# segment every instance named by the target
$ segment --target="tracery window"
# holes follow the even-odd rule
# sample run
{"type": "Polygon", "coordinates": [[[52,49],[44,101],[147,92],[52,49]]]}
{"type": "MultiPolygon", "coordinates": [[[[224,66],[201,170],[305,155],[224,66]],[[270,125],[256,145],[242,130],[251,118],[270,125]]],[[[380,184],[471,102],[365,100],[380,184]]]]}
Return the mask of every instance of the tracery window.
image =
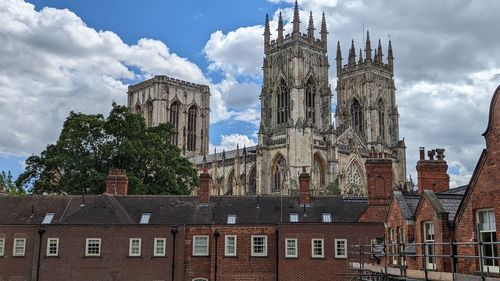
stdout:
{"type": "Polygon", "coordinates": [[[170,117],[169,121],[172,126],[173,130],[172,139],[171,138],[173,146],[174,145],[178,145],[178,138],[179,130],[178,132],[179,124],[179,113],[181,105],[180,102],[176,101],[171,105],[170,110],[170,117]]]}
{"type": "Polygon", "coordinates": [[[352,124],[356,132],[360,133],[361,135],[363,132],[363,115],[361,106],[358,100],[354,98],[351,109],[352,119],[352,124]]]}
{"type": "Polygon", "coordinates": [[[284,79],[281,79],[280,86],[279,84],[277,95],[277,124],[281,124],[289,122],[288,121],[290,108],[289,107],[289,92],[284,79]]]}
{"type": "Polygon", "coordinates": [[[313,185],[318,186],[324,186],[325,184],[325,170],[322,159],[320,158],[322,157],[317,154],[314,155],[313,175],[313,185]]]}
{"type": "Polygon", "coordinates": [[[187,150],[190,151],[195,151],[196,149],[196,140],[197,120],[197,107],[193,105],[189,108],[188,113],[188,128],[187,135],[188,133],[187,140],[187,150]]]}
{"type": "Polygon", "coordinates": [[[152,127],[153,125],[153,106],[152,102],[148,102],[146,106],[147,114],[146,120],[149,127],[152,127]]]}
{"type": "Polygon", "coordinates": [[[272,177],[273,183],[272,188],[272,192],[280,192],[282,191],[286,173],[285,172],[286,166],[286,162],[285,158],[281,155],[279,155],[276,159],[273,165],[272,172],[272,177]]]}
{"type": "Polygon", "coordinates": [[[358,164],[354,162],[352,162],[348,167],[346,170],[346,175],[345,173],[346,181],[346,188],[344,192],[346,196],[358,197],[362,196],[366,196],[366,193],[364,189],[363,182],[362,174],[361,172],[358,164]]]}
{"type": "Polygon", "coordinates": [[[255,166],[253,166],[250,171],[249,175],[248,184],[247,194],[250,195],[255,195],[256,193],[256,170],[255,166]]]}
{"type": "Polygon", "coordinates": [[[379,134],[384,141],[385,137],[385,109],[384,104],[382,99],[379,99],[378,103],[378,107],[379,117],[378,115],[379,123],[379,134]]]}
{"type": "Polygon", "coordinates": [[[306,118],[310,120],[311,120],[312,124],[315,124],[316,119],[315,116],[315,106],[316,92],[316,88],[314,82],[311,77],[309,78],[306,84],[305,91],[306,92],[305,97],[305,106],[306,118]]]}

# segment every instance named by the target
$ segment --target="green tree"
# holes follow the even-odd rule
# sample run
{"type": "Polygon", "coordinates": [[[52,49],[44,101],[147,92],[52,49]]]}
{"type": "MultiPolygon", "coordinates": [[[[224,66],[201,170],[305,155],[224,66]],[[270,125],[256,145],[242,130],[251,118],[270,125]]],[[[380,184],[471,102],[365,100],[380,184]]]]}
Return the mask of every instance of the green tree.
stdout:
{"type": "Polygon", "coordinates": [[[17,186],[26,188],[35,193],[58,193],[79,194],[83,192],[93,194],[103,193],[105,187],[105,181],[108,171],[113,168],[126,169],[129,180],[129,194],[189,194],[198,183],[197,174],[190,161],[182,157],[178,148],[170,143],[172,130],[169,124],[164,124],[149,128],[141,116],[130,112],[127,107],[114,104],[107,120],[101,114],[91,115],[71,112],[65,122],[57,143],[49,146],[39,155],[33,155],[26,160],[26,169],[19,177],[16,182],[17,186]]]}
{"type": "Polygon", "coordinates": [[[5,193],[10,194],[17,194],[17,195],[21,194],[25,194],[25,191],[21,188],[17,188],[13,180],[13,177],[10,171],[6,172],[1,170],[0,175],[0,186],[3,187],[5,193]]]}

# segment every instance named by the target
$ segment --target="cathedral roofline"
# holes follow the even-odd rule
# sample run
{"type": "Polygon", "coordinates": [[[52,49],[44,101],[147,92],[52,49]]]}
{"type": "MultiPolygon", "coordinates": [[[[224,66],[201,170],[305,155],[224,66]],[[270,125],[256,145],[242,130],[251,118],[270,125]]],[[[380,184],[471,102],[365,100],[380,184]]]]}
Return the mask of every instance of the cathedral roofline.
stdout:
{"type": "Polygon", "coordinates": [[[194,83],[187,81],[174,78],[164,75],[155,75],[154,77],[139,83],[132,85],[128,85],[128,93],[133,92],[147,88],[151,86],[156,83],[167,83],[173,85],[180,85],[190,87],[203,92],[209,94],[210,90],[208,85],[194,83]]]}

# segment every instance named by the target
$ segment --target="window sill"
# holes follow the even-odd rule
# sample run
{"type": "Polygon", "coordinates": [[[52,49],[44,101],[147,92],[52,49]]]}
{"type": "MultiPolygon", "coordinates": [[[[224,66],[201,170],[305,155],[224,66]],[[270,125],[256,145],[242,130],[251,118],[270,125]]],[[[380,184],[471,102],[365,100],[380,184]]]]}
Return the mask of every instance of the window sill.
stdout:
{"type": "Polygon", "coordinates": [[[310,258],[315,259],[325,259],[325,257],[323,256],[313,256],[310,258]]]}
{"type": "Polygon", "coordinates": [[[85,256],[82,258],[102,258],[102,256],[98,255],[100,256],[85,256]]]}
{"type": "Polygon", "coordinates": [[[209,255],[192,255],[193,258],[208,258],[211,256],[209,255]]]}
{"type": "Polygon", "coordinates": [[[153,256],[155,255],[151,256],[151,259],[163,259],[168,257],[166,255],[162,256],[157,255],[159,256],[153,256]]]}
{"type": "Polygon", "coordinates": [[[285,256],[285,259],[298,259],[298,256],[287,256],[289,257],[285,256]]]}
{"type": "Polygon", "coordinates": [[[239,257],[236,255],[224,255],[223,258],[229,258],[231,259],[234,258],[232,259],[237,258],[239,257]]]}
{"type": "Polygon", "coordinates": [[[127,258],[142,258],[142,256],[134,256],[128,255],[127,258]]]}
{"type": "Polygon", "coordinates": [[[252,258],[268,258],[268,255],[251,255],[252,258]]]}
{"type": "Polygon", "coordinates": [[[50,258],[48,259],[53,258],[60,258],[59,255],[49,255],[51,256],[45,255],[44,258],[50,258]]]}

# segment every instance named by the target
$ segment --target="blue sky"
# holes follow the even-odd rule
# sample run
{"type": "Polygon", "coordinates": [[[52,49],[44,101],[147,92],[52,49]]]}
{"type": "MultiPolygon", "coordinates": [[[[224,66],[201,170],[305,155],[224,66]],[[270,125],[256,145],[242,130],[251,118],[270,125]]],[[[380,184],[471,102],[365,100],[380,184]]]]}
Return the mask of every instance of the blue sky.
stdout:
{"type": "MultiPolygon", "coordinates": [[[[160,74],[211,85],[211,147],[231,149],[237,144],[255,145],[260,114],[259,102],[262,56],[262,26],[266,12],[270,16],[272,34],[276,28],[277,12],[284,14],[285,30],[290,30],[292,0],[141,1],[121,0],[40,1],[4,0],[0,3],[0,36],[3,47],[0,51],[0,121],[4,126],[0,139],[0,170],[11,170],[15,176],[22,171],[23,160],[32,153],[39,154],[47,144],[55,142],[65,119],[71,110],[89,113],[108,113],[113,100],[125,104],[126,85],[160,74]]],[[[389,34],[392,40],[395,58],[395,76],[400,117],[400,137],[406,139],[408,172],[416,178],[414,169],[418,155],[418,146],[445,148],[453,185],[467,184],[484,144],[481,134],[486,126],[489,100],[500,79],[500,55],[497,51],[499,40],[490,34],[500,34],[496,11],[500,10],[500,2],[493,0],[396,1],[372,0],[300,0],[303,32],[306,27],[308,12],[313,11],[315,24],[318,30],[321,12],[325,12],[329,31],[330,65],[334,65],[334,47],[339,40],[345,57],[352,38],[359,49],[363,36],[363,27],[370,30],[372,41],[381,38],[385,50],[389,34]]],[[[336,70],[330,67],[330,82],[334,92],[336,81],[336,70]]]]}

